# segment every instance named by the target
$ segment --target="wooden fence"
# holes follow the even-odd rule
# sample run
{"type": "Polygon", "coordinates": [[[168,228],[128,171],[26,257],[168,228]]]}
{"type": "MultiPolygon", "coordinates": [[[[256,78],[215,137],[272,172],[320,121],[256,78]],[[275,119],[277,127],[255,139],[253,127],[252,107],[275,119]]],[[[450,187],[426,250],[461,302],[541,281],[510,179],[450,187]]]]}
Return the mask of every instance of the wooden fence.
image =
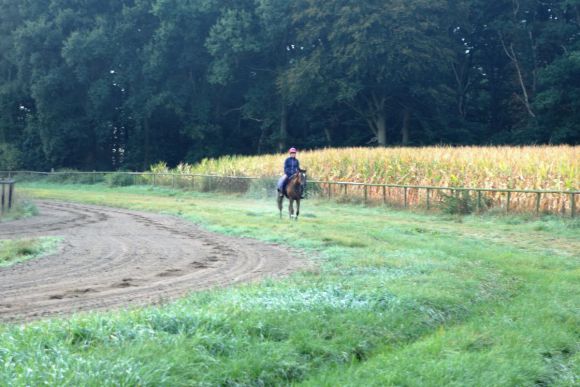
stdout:
{"type": "MultiPolygon", "coordinates": [[[[430,210],[455,200],[460,205],[469,205],[469,212],[482,212],[486,210],[497,209],[506,213],[515,212],[533,213],[537,214],[550,213],[575,217],[578,212],[578,190],[530,190],[495,188],[449,187],[343,182],[308,180],[307,196],[327,199],[355,201],[366,204],[382,204],[410,208],[423,208],[430,210]]],[[[197,174],[185,174],[138,172],[75,172],[0,171],[0,175],[26,177],[43,177],[54,180],[92,184],[105,181],[107,175],[125,175],[127,185],[151,185],[202,191],[220,191],[246,193],[251,187],[252,182],[263,181],[262,186],[273,188],[277,178],[267,178],[197,174]]]]}
{"type": "Polygon", "coordinates": [[[0,179],[1,192],[0,209],[2,213],[11,208],[13,204],[14,200],[14,191],[15,181],[11,179],[0,179]]]}

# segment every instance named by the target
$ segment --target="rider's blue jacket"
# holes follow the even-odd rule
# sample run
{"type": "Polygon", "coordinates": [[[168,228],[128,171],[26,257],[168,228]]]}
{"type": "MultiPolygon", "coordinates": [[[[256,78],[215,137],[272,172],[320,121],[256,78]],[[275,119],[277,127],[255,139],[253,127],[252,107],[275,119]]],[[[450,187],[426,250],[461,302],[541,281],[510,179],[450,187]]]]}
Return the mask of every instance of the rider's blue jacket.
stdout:
{"type": "Polygon", "coordinates": [[[300,170],[299,162],[298,159],[292,157],[288,157],[285,161],[284,166],[284,173],[289,177],[293,175],[300,170]]]}

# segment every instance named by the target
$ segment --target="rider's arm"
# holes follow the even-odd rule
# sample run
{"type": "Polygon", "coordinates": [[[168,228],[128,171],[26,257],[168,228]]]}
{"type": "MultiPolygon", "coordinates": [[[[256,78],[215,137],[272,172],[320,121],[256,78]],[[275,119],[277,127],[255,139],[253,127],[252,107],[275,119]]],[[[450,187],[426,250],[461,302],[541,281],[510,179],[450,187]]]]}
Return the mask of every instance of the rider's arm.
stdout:
{"type": "Polygon", "coordinates": [[[292,175],[291,164],[291,158],[287,158],[285,161],[284,166],[284,172],[287,176],[291,176],[292,175]]]}
{"type": "Polygon", "coordinates": [[[298,159],[296,159],[297,163],[297,169],[299,172],[303,172],[303,173],[307,171],[305,169],[301,169],[300,166],[298,159]]]}

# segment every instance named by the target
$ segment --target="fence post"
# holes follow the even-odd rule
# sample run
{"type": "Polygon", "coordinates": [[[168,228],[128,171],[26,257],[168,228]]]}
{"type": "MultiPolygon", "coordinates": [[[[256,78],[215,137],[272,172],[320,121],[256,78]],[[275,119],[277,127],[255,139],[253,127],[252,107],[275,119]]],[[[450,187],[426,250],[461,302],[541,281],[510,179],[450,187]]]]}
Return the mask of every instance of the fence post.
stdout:
{"type": "Polygon", "coordinates": [[[538,192],[536,194],[536,215],[539,215],[540,209],[541,194],[542,193],[538,192]]]}
{"type": "Polygon", "coordinates": [[[407,187],[404,187],[404,208],[407,208],[408,206],[408,201],[407,197],[408,189],[407,187]]]}
{"type": "Polygon", "coordinates": [[[384,184],[382,188],[383,194],[383,203],[385,206],[387,202],[386,195],[386,187],[384,184]]]}
{"type": "Polygon", "coordinates": [[[571,198],[571,217],[574,218],[575,216],[575,210],[576,212],[575,205],[575,193],[572,193],[570,194],[571,198]]]}
{"type": "Polygon", "coordinates": [[[368,198],[368,187],[365,183],[364,185],[364,202],[366,205],[368,198]]]}
{"type": "Polygon", "coordinates": [[[477,193],[477,211],[478,213],[481,212],[482,205],[481,201],[482,195],[481,191],[478,190],[477,193]]]}
{"type": "Polygon", "coordinates": [[[5,184],[1,184],[2,186],[1,203],[1,210],[3,213],[5,206],[5,184]]]}
{"type": "Polygon", "coordinates": [[[507,193],[506,211],[506,213],[509,213],[510,207],[511,192],[509,190],[507,193]]]}
{"type": "Polygon", "coordinates": [[[426,204],[427,210],[430,210],[430,194],[431,190],[432,189],[428,188],[426,190],[426,204]]]}
{"type": "Polygon", "coordinates": [[[9,181],[8,196],[8,209],[11,209],[13,200],[14,181],[9,181]]]}
{"type": "Polygon", "coordinates": [[[156,184],[156,175],[157,174],[153,173],[153,184],[154,188],[156,184]]]}
{"type": "Polygon", "coordinates": [[[328,184],[328,198],[330,201],[331,197],[331,188],[332,186],[330,182],[328,184]]]}

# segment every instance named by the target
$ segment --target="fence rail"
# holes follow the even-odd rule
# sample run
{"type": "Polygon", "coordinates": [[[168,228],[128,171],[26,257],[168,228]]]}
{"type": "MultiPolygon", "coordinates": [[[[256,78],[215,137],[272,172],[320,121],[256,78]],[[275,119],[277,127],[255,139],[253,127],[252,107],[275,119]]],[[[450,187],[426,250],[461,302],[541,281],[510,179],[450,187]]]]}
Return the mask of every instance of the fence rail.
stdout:
{"type": "Polygon", "coordinates": [[[0,213],[3,213],[7,210],[11,209],[14,201],[14,191],[15,181],[12,179],[0,179],[1,192],[0,205],[0,213]]]}
{"type": "MultiPolygon", "coordinates": [[[[329,181],[322,180],[308,180],[307,196],[339,200],[356,200],[366,204],[380,204],[397,205],[404,208],[416,207],[430,209],[451,203],[457,206],[468,206],[470,211],[480,212],[498,208],[505,212],[554,213],[576,217],[578,210],[578,190],[532,190],[497,188],[450,187],[329,181]]],[[[223,191],[244,193],[251,189],[252,182],[264,182],[257,187],[267,191],[273,188],[277,178],[266,178],[242,176],[228,176],[208,174],[186,174],[139,172],[87,172],[71,171],[49,172],[27,171],[0,171],[0,176],[40,176],[64,180],[68,177],[77,182],[92,183],[103,182],[107,175],[125,176],[127,180],[124,185],[138,185],[169,186],[176,188],[204,191],[223,191]]]]}

